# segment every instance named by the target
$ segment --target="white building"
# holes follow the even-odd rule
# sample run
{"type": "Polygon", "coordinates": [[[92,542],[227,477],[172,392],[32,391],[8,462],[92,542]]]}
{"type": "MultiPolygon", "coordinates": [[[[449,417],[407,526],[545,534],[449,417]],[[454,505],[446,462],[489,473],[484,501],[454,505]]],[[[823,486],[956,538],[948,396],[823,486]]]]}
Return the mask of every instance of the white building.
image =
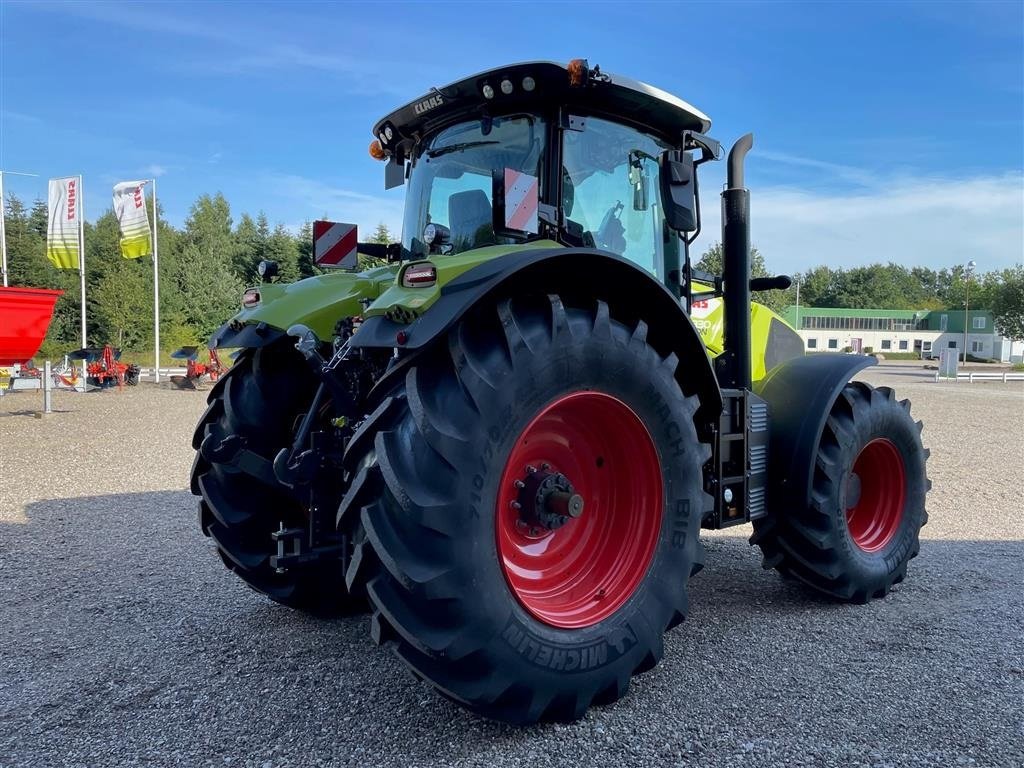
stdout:
{"type": "Polygon", "coordinates": [[[1024,342],[1014,342],[996,333],[991,313],[986,310],[971,310],[969,318],[970,328],[965,340],[964,331],[965,312],[955,310],[938,310],[930,311],[821,308],[791,306],[784,313],[785,319],[796,328],[804,340],[807,351],[841,351],[913,354],[925,358],[938,358],[940,349],[951,348],[962,356],[965,343],[970,356],[985,360],[995,359],[1005,362],[1021,362],[1024,357],[1024,342]]]}

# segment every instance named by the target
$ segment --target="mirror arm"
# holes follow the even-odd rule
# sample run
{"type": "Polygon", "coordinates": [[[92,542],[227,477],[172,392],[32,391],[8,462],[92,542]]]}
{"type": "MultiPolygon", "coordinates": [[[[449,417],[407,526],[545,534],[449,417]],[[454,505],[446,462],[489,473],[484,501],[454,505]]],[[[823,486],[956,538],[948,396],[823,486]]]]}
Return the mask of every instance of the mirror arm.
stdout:
{"type": "Polygon", "coordinates": [[[695,162],[695,165],[714,160],[720,159],[722,154],[721,145],[718,141],[706,135],[693,131],[683,131],[683,145],[684,149],[701,149],[701,158],[695,162]]]}
{"type": "Polygon", "coordinates": [[[718,290],[697,292],[691,294],[691,302],[701,301],[702,300],[721,297],[723,294],[720,288],[718,290]]]}

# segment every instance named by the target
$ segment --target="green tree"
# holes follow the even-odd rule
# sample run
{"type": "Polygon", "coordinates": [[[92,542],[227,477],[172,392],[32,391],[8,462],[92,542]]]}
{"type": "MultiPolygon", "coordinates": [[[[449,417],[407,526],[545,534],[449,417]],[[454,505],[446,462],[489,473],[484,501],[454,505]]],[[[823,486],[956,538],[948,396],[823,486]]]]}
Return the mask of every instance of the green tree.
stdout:
{"type": "Polygon", "coordinates": [[[151,345],[153,336],[153,324],[151,264],[144,263],[143,259],[126,260],[107,272],[89,291],[89,303],[93,325],[101,329],[97,335],[103,340],[125,349],[140,350],[151,345]]]}
{"type": "Polygon", "coordinates": [[[257,275],[256,268],[267,244],[262,239],[256,223],[247,213],[243,213],[233,234],[232,258],[231,259],[233,271],[245,282],[254,281],[257,275]]]}
{"type": "Polygon", "coordinates": [[[314,258],[312,231],[312,223],[306,220],[301,227],[298,235],[296,244],[298,257],[298,266],[300,277],[304,278],[320,274],[322,274],[322,270],[316,265],[314,258]]]}
{"type": "Polygon", "coordinates": [[[813,306],[826,307],[835,306],[840,288],[841,272],[824,265],[819,265],[797,276],[800,283],[800,295],[801,303],[807,306],[813,306]]]}
{"type": "Polygon", "coordinates": [[[992,311],[996,329],[1001,334],[1015,341],[1024,341],[1024,265],[1019,264],[1014,267],[990,274],[985,277],[995,276],[988,288],[987,307],[992,311]]]}
{"type": "Polygon", "coordinates": [[[178,262],[178,269],[175,281],[181,296],[181,312],[184,322],[195,330],[201,338],[206,339],[238,309],[244,287],[242,282],[232,272],[226,260],[213,257],[199,245],[188,242],[182,250],[178,262]]]}
{"type": "Polygon", "coordinates": [[[370,238],[368,242],[380,244],[389,244],[395,241],[387,226],[384,222],[380,222],[377,226],[373,234],[370,238]]]}
{"type": "MultiPolygon", "coordinates": [[[[696,266],[697,269],[717,275],[722,275],[724,266],[723,249],[720,242],[716,242],[704,252],[696,266]]],[[[755,293],[755,300],[776,312],[780,312],[794,300],[790,298],[790,291],[780,290],[771,290],[755,293]]],[[[773,275],[768,270],[763,256],[756,247],[751,247],[751,278],[766,277],[773,275]]]]}
{"type": "Polygon", "coordinates": [[[201,338],[206,338],[237,310],[244,284],[233,269],[232,257],[235,241],[232,230],[230,207],[221,193],[201,196],[192,207],[186,222],[182,246],[175,265],[174,283],[180,296],[181,321],[194,328],[201,338]]]}
{"type": "Polygon", "coordinates": [[[295,238],[285,228],[282,224],[278,224],[268,236],[266,254],[265,258],[269,258],[277,263],[279,268],[279,279],[286,282],[293,282],[300,278],[299,255],[298,245],[295,238]]]}

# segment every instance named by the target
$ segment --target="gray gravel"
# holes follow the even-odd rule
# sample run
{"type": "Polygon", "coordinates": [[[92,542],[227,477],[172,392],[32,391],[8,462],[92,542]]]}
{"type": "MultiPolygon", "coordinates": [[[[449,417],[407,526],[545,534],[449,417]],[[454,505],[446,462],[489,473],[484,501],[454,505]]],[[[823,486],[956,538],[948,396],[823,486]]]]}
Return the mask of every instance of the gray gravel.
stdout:
{"type": "Polygon", "coordinates": [[[1024,766],[1024,513],[1024,387],[1018,384],[934,384],[912,366],[887,365],[866,375],[872,383],[894,383],[925,422],[933,489],[921,556],[912,563],[908,581],[884,600],[860,607],[831,604],[761,568],[741,529],[708,536],[708,567],[691,582],[692,616],[666,638],[666,660],[637,681],[625,701],[592,711],[580,723],[519,730],[476,719],[430,693],[387,652],[370,645],[365,617],[321,622],[276,606],[247,589],[222,567],[196,526],[193,501],[185,489],[191,457],[188,441],[205,396],[147,386],[119,392],[56,395],[57,415],[33,419],[40,396],[24,393],[0,398],[0,766],[210,765],[215,766],[355,765],[384,766],[601,765],[1024,766]]]}

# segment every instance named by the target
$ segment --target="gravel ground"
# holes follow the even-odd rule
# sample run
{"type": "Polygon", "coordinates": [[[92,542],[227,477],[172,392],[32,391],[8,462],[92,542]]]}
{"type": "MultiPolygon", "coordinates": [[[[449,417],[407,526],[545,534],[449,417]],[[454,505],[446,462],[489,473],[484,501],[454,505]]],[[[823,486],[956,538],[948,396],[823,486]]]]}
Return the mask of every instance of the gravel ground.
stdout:
{"type": "Polygon", "coordinates": [[[1024,482],[1024,387],[1019,384],[934,384],[914,366],[886,365],[865,375],[870,382],[894,384],[925,420],[933,488],[921,556],[912,563],[908,580],[885,599],[866,606],[834,605],[760,568],[758,553],[746,544],[746,528],[708,536],[708,567],[691,582],[692,615],[667,637],[665,662],[637,680],[626,700],[591,712],[579,723],[518,730],[478,719],[433,695],[386,652],[369,644],[366,618],[318,621],[277,606],[248,590],[222,567],[196,526],[194,502],[185,489],[191,458],[189,437],[205,396],[150,386],[95,394],[57,393],[55,416],[32,418],[41,396],[25,392],[0,398],[0,766],[229,765],[516,766],[579,765],[1024,766],[1024,575],[1024,508],[1018,491],[1024,482]]]}

